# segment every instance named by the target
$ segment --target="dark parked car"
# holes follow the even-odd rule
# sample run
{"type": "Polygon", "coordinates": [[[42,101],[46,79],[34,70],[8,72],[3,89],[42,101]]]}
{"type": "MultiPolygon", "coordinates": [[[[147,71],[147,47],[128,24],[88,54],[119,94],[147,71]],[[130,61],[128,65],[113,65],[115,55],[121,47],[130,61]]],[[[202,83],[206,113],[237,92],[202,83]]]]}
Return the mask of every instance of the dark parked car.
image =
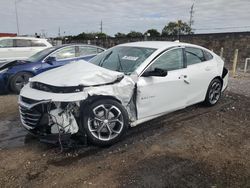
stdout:
{"type": "Polygon", "coordinates": [[[88,61],[99,53],[103,52],[105,49],[95,46],[90,45],[74,44],[69,45],[65,45],[58,47],[51,47],[41,51],[32,56],[26,60],[18,60],[10,62],[5,63],[0,65],[0,93],[5,93],[9,91],[16,92],[14,93],[19,93],[24,84],[28,82],[29,78],[48,70],[65,65],[65,64],[79,60],[83,60],[88,61]]]}

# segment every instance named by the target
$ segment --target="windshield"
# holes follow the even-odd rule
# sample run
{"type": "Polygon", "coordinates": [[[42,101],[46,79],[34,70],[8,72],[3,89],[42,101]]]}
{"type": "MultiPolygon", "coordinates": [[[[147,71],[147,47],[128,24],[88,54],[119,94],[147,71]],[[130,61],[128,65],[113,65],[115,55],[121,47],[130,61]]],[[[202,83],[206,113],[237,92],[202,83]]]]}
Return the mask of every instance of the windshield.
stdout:
{"type": "Polygon", "coordinates": [[[137,67],[143,63],[156,49],[139,47],[118,46],[110,49],[104,52],[90,60],[90,62],[96,65],[112,70],[122,72],[128,75],[135,71],[137,67]]]}
{"type": "Polygon", "coordinates": [[[33,62],[37,62],[41,60],[46,57],[50,53],[56,49],[55,47],[49,47],[51,48],[47,48],[39,52],[38,52],[32,56],[27,59],[27,61],[33,62]]]}

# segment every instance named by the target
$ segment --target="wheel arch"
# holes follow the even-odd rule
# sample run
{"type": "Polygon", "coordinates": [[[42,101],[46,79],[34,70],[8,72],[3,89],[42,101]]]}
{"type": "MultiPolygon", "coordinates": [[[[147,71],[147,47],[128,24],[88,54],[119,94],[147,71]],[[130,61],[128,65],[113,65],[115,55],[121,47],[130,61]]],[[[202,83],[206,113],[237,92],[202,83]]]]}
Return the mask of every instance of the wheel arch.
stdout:
{"type": "Polygon", "coordinates": [[[94,96],[89,96],[87,99],[89,103],[89,104],[93,104],[92,103],[97,101],[102,100],[108,99],[113,100],[120,103],[121,105],[122,103],[120,100],[113,96],[107,95],[92,95],[94,96]]]}
{"type": "Polygon", "coordinates": [[[35,75],[32,71],[22,71],[14,73],[8,78],[7,85],[7,86],[10,90],[10,84],[12,80],[17,74],[24,73],[28,73],[32,75],[32,76],[36,76],[35,75]]]}
{"type": "Polygon", "coordinates": [[[87,111],[87,107],[91,105],[92,104],[97,101],[102,100],[108,99],[113,100],[121,104],[123,103],[120,100],[113,96],[107,95],[94,95],[92,96],[88,96],[88,98],[87,99],[82,101],[80,104],[80,108],[81,112],[85,114],[87,111]]]}
{"type": "Polygon", "coordinates": [[[210,83],[215,79],[219,79],[222,85],[223,85],[223,80],[221,76],[216,76],[216,77],[212,79],[210,83]]]}

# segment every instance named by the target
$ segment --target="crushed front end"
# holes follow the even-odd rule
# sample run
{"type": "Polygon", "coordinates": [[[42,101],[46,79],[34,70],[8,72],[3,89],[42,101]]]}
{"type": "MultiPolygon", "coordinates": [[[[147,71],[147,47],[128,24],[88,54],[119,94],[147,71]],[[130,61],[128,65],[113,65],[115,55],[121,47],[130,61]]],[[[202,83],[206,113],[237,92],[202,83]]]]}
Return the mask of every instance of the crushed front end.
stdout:
{"type": "Polygon", "coordinates": [[[86,136],[83,121],[85,115],[83,111],[88,110],[90,104],[96,100],[105,97],[112,98],[122,104],[127,111],[131,121],[135,120],[136,116],[133,98],[134,93],[135,83],[132,78],[123,74],[123,73],[111,71],[89,63],[79,61],[73,64],[69,64],[53,70],[43,73],[31,78],[29,83],[24,86],[20,93],[19,101],[20,115],[23,126],[30,132],[44,139],[54,137],[58,142],[65,135],[66,138],[77,138],[75,139],[86,142],[86,136]],[[62,75],[59,79],[58,75],[62,75]]]}
{"type": "Polygon", "coordinates": [[[54,102],[51,100],[35,100],[21,96],[19,98],[19,108],[21,121],[24,127],[32,134],[39,137],[42,141],[56,144],[61,141],[60,138],[70,139],[75,136],[79,133],[80,117],[80,102],[54,102]]]}

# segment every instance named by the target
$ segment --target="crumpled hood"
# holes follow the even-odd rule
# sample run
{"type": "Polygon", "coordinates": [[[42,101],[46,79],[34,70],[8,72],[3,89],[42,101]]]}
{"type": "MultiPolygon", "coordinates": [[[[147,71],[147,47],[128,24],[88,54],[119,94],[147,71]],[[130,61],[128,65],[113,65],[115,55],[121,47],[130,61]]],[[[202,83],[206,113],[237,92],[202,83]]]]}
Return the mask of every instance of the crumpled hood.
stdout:
{"type": "Polygon", "coordinates": [[[0,70],[7,68],[13,67],[13,66],[25,64],[30,63],[29,61],[21,60],[16,60],[12,61],[7,61],[3,63],[0,63],[0,70]]]}
{"type": "Polygon", "coordinates": [[[99,85],[111,83],[122,78],[124,74],[119,72],[113,71],[106,69],[85,61],[83,60],[79,60],[81,61],[73,62],[71,63],[66,65],[43,73],[30,79],[31,82],[39,82],[50,85],[57,86],[79,86],[77,85],[90,86],[99,85]]]}

